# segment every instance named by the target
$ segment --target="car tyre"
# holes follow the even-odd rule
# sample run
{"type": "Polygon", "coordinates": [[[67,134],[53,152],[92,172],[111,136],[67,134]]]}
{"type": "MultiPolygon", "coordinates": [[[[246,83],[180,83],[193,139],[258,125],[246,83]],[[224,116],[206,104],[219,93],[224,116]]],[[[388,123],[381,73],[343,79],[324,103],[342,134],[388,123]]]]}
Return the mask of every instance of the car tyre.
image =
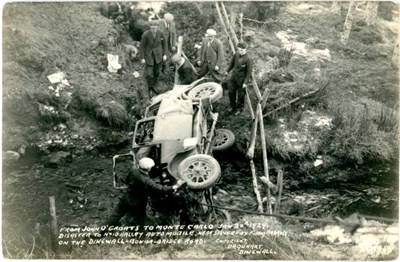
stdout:
{"type": "Polygon", "coordinates": [[[202,84],[201,84],[191,89],[187,94],[183,94],[184,98],[193,100],[194,101],[198,101],[203,99],[208,98],[213,102],[214,102],[221,98],[223,93],[223,90],[221,85],[217,83],[211,82],[207,82],[202,84]]]}
{"type": "Polygon", "coordinates": [[[216,129],[215,132],[215,134],[213,146],[213,151],[217,152],[224,151],[232,147],[235,141],[235,136],[233,132],[227,129],[216,129]]]}
{"type": "Polygon", "coordinates": [[[202,154],[197,154],[188,157],[181,162],[178,167],[178,172],[181,178],[186,182],[188,187],[192,189],[205,189],[213,185],[219,178],[221,174],[221,169],[219,164],[217,160],[212,157],[208,155],[202,154]]]}

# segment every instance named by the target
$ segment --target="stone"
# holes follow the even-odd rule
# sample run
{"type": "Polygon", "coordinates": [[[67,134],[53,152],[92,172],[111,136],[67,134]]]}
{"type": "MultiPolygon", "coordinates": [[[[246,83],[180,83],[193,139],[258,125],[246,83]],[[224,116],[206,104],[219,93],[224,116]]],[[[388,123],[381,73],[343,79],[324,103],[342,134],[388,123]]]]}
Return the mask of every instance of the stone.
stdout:
{"type": "Polygon", "coordinates": [[[12,163],[18,161],[20,157],[20,154],[18,152],[12,151],[5,151],[7,152],[3,153],[3,158],[2,156],[4,163],[12,163]]]}
{"type": "Polygon", "coordinates": [[[63,151],[59,151],[57,152],[51,153],[48,157],[48,166],[56,167],[64,164],[71,160],[71,153],[63,151]]]}

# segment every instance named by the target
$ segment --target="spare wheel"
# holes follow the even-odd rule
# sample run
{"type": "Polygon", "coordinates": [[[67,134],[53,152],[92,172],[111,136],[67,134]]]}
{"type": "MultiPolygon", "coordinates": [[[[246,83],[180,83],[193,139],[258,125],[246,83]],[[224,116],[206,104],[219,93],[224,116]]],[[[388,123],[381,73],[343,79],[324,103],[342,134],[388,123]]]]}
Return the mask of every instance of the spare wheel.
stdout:
{"type": "Polygon", "coordinates": [[[187,182],[188,187],[192,189],[204,189],[209,187],[213,185],[219,178],[221,173],[221,169],[219,164],[217,160],[212,157],[208,155],[202,154],[196,154],[189,157],[185,159],[179,164],[178,171],[180,178],[186,182],[187,182]]]}

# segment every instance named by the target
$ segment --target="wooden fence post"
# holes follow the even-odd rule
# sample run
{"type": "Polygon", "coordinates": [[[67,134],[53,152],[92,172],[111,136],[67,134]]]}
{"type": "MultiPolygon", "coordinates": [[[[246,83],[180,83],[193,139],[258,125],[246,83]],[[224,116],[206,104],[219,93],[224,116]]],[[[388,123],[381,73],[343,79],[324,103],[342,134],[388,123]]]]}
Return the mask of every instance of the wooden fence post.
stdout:
{"type": "Polygon", "coordinates": [[[231,24],[230,25],[229,17],[225,8],[225,6],[223,2],[220,2],[222,9],[226,22],[227,26],[230,30],[235,47],[239,42],[235,32],[231,24]]]}
{"type": "Polygon", "coordinates": [[[227,35],[229,44],[233,53],[235,53],[235,48],[230,37],[226,26],[223,18],[219,7],[218,2],[215,3],[215,4],[217,11],[221,24],[223,27],[226,34],[227,35]]]}
{"type": "Polygon", "coordinates": [[[56,213],[55,198],[54,196],[50,196],[49,199],[50,208],[51,228],[51,243],[52,249],[56,256],[58,256],[59,250],[57,239],[58,239],[58,230],[56,213]]]}
{"type": "Polygon", "coordinates": [[[283,187],[283,171],[281,170],[278,171],[277,183],[278,191],[278,195],[275,202],[274,212],[275,214],[279,214],[280,212],[280,206],[281,198],[283,187]]]}

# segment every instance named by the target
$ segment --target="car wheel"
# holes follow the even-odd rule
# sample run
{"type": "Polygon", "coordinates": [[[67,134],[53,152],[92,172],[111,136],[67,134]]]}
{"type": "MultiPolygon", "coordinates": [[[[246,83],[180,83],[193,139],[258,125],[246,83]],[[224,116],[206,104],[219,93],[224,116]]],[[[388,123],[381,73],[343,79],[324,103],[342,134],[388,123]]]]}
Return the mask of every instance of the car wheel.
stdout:
{"type": "Polygon", "coordinates": [[[213,146],[213,151],[224,151],[228,149],[234,144],[235,140],[235,136],[233,132],[227,129],[216,129],[215,134],[215,136],[213,146]]]}
{"type": "Polygon", "coordinates": [[[209,187],[213,185],[219,178],[221,173],[221,169],[219,163],[212,157],[208,155],[202,154],[199,154],[190,156],[182,161],[179,165],[178,170],[180,177],[186,182],[188,187],[192,189],[204,189],[209,187]]]}
{"type": "Polygon", "coordinates": [[[202,99],[208,98],[213,102],[214,102],[221,98],[223,93],[223,90],[220,84],[211,82],[207,82],[194,87],[189,91],[187,95],[184,95],[185,97],[194,101],[198,101],[202,99]]]}

